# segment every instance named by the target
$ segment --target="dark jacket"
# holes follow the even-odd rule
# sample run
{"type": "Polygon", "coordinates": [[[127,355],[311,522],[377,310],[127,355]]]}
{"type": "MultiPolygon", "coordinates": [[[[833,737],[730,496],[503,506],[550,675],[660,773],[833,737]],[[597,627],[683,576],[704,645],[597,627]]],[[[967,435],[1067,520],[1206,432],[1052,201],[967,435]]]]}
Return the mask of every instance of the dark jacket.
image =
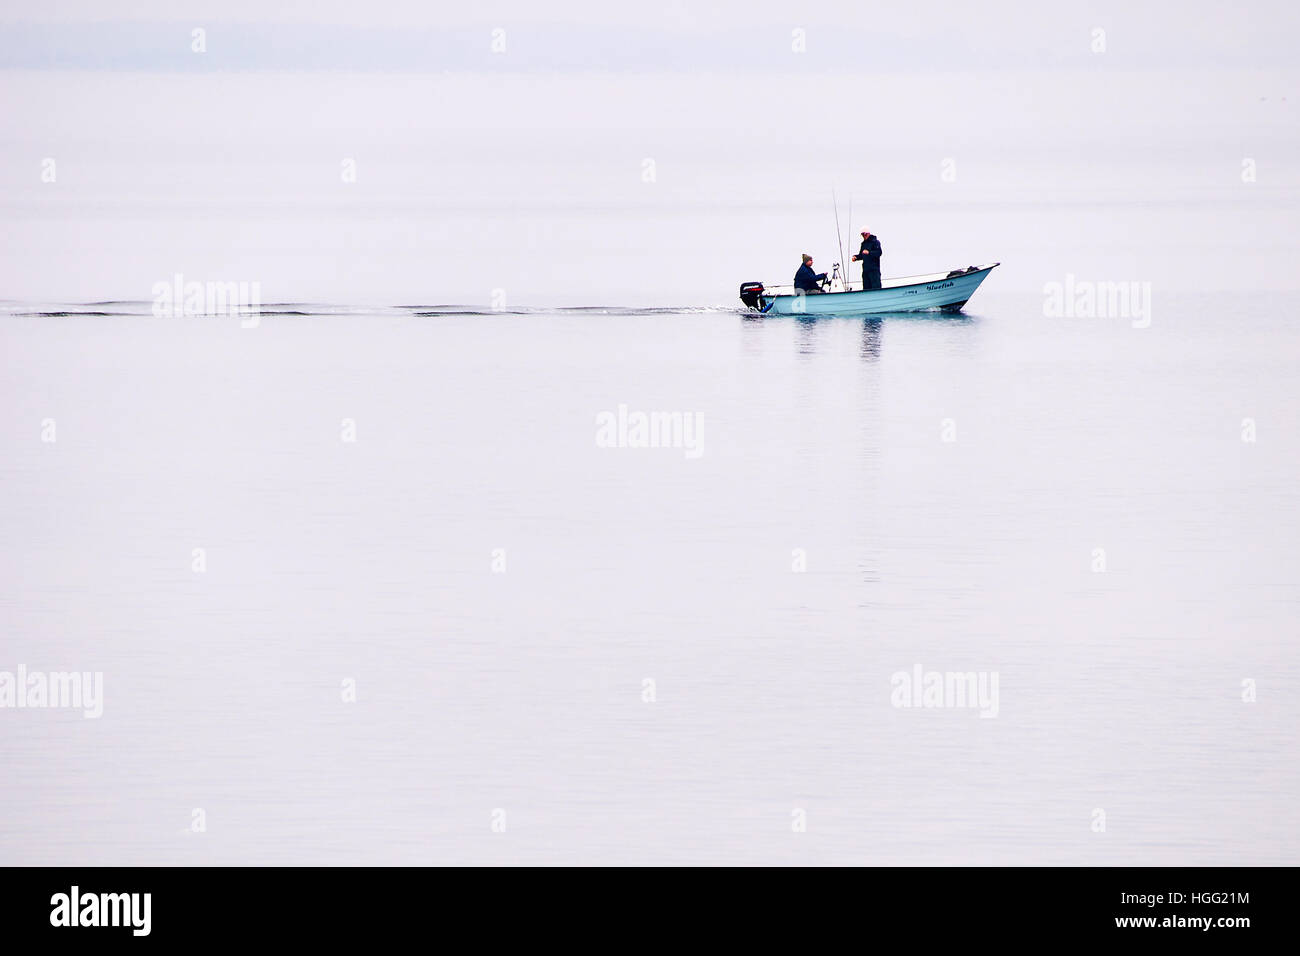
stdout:
{"type": "Polygon", "coordinates": [[[795,289],[809,290],[820,288],[820,283],[826,279],[826,273],[816,274],[813,271],[807,264],[802,264],[797,271],[794,281],[795,289]]]}
{"type": "Polygon", "coordinates": [[[880,270],[880,262],[883,252],[879,238],[873,234],[863,241],[857,258],[861,261],[864,271],[875,272],[880,270]]]}

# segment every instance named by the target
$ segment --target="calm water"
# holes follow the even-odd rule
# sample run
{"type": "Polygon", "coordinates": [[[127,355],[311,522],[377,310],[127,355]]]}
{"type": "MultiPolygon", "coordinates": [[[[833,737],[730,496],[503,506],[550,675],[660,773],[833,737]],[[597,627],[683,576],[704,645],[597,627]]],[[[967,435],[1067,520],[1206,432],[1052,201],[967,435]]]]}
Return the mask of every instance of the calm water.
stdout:
{"type": "Polygon", "coordinates": [[[103,718],[66,710],[0,710],[0,859],[7,863],[1291,863],[1299,862],[1297,465],[1300,461],[1296,294],[1155,296],[1149,329],[1122,319],[1045,319],[1041,295],[999,292],[996,272],[962,318],[755,320],[732,310],[606,310],[422,316],[397,308],[268,317],[254,330],[227,319],[21,315],[58,307],[9,304],[0,320],[3,579],[1,669],[103,671],[103,718]],[[892,674],[922,668],[998,675],[997,712],[893,707],[892,674]],[[699,425],[697,450],[599,446],[597,417],[620,407],[680,413],[699,425]]]}

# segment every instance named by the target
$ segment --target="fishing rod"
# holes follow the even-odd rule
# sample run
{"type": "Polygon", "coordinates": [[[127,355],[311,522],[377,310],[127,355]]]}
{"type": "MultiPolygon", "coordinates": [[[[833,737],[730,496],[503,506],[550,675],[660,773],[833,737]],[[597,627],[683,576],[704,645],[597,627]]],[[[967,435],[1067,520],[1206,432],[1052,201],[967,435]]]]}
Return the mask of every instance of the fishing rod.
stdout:
{"type": "Polygon", "coordinates": [[[838,204],[834,187],[833,186],[832,193],[837,233],[837,248],[840,254],[840,263],[838,263],[840,269],[845,271],[841,273],[841,282],[845,284],[845,288],[847,288],[846,279],[846,267],[844,266],[845,256],[845,248],[843,242],[843,236],[838,216],[838,204]]]}
{"type": "MultiPolygon", "coordinates": [[[[850,198],[848,216],[850,223],[850,234],[848,238],[848,244],[845,250],[845,256],[847,257],[852,245],[852,237],[851,232],[853,223],[852,214],[852,194],[850,194],[850,198]]],[[[849,283],[849,266],[847,260],[844,267],[844,283],[846,291],[851,291],[849,283]]]]}

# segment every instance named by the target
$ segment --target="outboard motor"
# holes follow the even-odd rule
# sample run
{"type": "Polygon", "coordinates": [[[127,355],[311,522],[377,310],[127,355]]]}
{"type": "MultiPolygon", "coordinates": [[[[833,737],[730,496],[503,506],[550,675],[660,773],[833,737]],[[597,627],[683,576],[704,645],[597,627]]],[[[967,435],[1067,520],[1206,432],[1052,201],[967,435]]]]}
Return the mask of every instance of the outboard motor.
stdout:
{"type": "Polygon", "coordinates": [[[742,302],[751,309],[761,311],[761,306],[759,302],[759,298],[764,291],[764,285],[760,282],[747,282],[740,285],[739,295],[742,302]]]}

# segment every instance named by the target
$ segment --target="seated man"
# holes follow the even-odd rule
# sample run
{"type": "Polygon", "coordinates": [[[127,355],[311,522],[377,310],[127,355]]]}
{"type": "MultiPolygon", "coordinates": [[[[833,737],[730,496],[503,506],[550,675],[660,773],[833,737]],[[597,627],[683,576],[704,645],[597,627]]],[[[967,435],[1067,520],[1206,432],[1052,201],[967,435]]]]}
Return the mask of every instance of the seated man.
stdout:
{"type": "Polygon", "coordinates": [[[795,276],[794,283],[796,294],[819,294],[823,291],[820,286],[821,282],[825,281],[827,277],[825,273],[817,274],[812,270],[813,258],[807,254],[803,254],[802,263],[795,276]]]}

